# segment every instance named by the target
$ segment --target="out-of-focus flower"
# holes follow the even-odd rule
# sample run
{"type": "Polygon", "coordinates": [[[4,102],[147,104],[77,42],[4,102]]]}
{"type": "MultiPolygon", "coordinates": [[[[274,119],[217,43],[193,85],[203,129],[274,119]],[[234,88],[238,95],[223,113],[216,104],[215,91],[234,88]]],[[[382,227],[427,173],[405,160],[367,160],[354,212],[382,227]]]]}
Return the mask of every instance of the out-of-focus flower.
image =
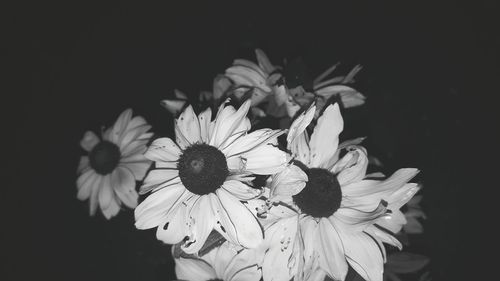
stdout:
{"type": "Polygon", "coordinates": [[[78,189],[77,198],[82,201],[89,199],[90,205],[90,214],[95,215],[98,205],[105,217],[109,219],[118,213],[122,204],[130,208],[135,208],[137,205],[138,195],[135,189],[136,180],[142,180],[152,161],[146,159],[143,155],[147,148],[147,144],[153,133],[147,131],[151,128],[141,116],[132,117],[132,110],[127,108],[118,118],[114,125],[103,132],[100,137],[91,131],[87,131],[80,143],[81,147],[88,152],[87,156],[82,156],[79,164],[77,184],[78,189]]]}
{"type": "Polygon", "coordinates": [[[198,252],[213,229],[220,233],[226,240],[246,248],[253,248],[263,241],[262,229],[254,216],[239,200],[252,200],[261,194],[261,190],[251,187],[252,174],[267,175],[276,173],[284,169],[287,159],[286,153],[276,148],[278,136],[285,132],[281,130],[262,129],[249,133],[251,123],[246,116],[250,107],[250,101],[245,101],[238,110],[224,103],[220,106],[215,120],[211,121],[211,110],[208,109],[197,116],[189,105],[175,122],[176,143],[168,138],[161,138],[154,141],[144,156],[155,162],[155,168],[148,173],[140,190],[141,194],[152,192],[135,210],[136,228],[143,229],[157,227],[157,238],[168,244],[175,244],[183,241],[181,249],[190,254],[198,252]]]}
{"type": "Polygon", "coordinates": [[[276,280],[288,280],[294,275],[296,280],[323,280],[326,275],[336,280],[344,280],[347,273],[348,264],[361,276],[366,280],[382,280],[385,252],[379,248],[383,242],[398,246],[397,240],[388,233],[378,229],[373,225],[380,219],[388,215],[390,208],[408,200],[418,191],[418,185],[407,182],[418,173],[417,169],[400,169],[387,179],[381,180],[365,179],[368,162],[366,150],[354,141],[338,144],[338,137],[343,128],[343,121],[337,104],[327,107],[318,122],[310,138],[306,130],[316,111],[313,105],[292,123],[287,137],[288,147],[292,152],[297,166],[303,168],[305,175],[295,168],[289,168],[274,176],[270,186],[270,201],[294,210],[285,212],[283,207],[268,207],[268,214],[275,218],[274,229],[271,223],[266,225],[266,239],[276,240],[268,244],[263,264],[263,274],[265,279],[268,273],[276,280]],[[286,261],[279,265],[285,269],[278,270],[276,261],[286,261]],[[348,152],[340,159],[340,153],[344,148],[348,152]],[[300,182],[307,178],[305,184],[300,182]]]}
{"type": "MultiPolygon", "coordinates": [[[[387,281],[399,281],[403,280],[397,274],[405,274],[416,273],[421,270],[429,263],[430,259],[423,255],[413,253],[405,252],[396,252],[388,255],[386,265],[385,263],[384,280],[387,281]]],[[[424,273],[419,280],[430,280],[424,273]]]]}
{"type": "Polygon", "coordinates": [[[188,103],[188,98],[186,94],[177,89],[174,89],[174,94],[175,98],[171,99],[166,99],[161,101],[160,104],[168,111],[174,116],[178,116],[183,110],[188,103]]]}
{"type": "Polygon", "coordinates": [[[426,216],[419,204],[423,197],[422,195],[415,195],[406,205],[407,209],[404,213],[407,223],[403,227],[404,232],[408,234],[418,234],[423,233],[423,227],[419,220],[421,218],[426,220],[426,216]]]}

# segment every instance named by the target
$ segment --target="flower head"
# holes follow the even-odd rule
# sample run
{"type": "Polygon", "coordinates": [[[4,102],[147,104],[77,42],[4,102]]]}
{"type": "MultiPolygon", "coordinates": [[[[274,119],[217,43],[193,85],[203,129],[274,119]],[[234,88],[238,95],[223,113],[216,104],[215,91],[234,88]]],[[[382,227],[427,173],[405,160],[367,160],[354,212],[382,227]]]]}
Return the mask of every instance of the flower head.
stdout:
{"type": "Polygon", "coordinates": [[[296,173],[295,180],[290,176],[283,177],[281,173],[293,173],[296,168],[286,170],[274,176],[270,186],[270,198],[280,206],[273,211],[273,206],[268,211],[271,215],[279,218],[273,223],[266,224],[266,238],[276,236],[278,232],[289,245],[288,251],[283,251],[271,243],[263,264],[263,272],[280,272],[276,270],[265,270],[270,264],[266,259],[287,259],[288,275],[275,277],[280,280],[289,280],[295,271],[295,280],[323,280],[325,274],[336,280],[344,280],[347,273],[348,264],[366,280],[381,280],[385,252],[379,248],[383,242],[399,246],[397,240],[388,233],[374,226],[378,221],[390,214],[390,208],[397,209],[411,198],[418,189],[418,185],[408,183],[417,173],[417,169],[400,169],[387,179],[377,180],[365,178],[368,161],[366,150],[356,140],[339,144],[339,135],[343,128],[343,121],[337,104],[328,106],[319,118],[310,138],[306,129],[313,118],[315,106],[311,107],[297,118],[291,126],[288,136],[288,146],[295,158],[296,165],[304,170],[302,175],[296,173]],[[284,206],[294,211],[283,211],[284,206]],[[300,184],[302,178],[305,184],[300,184]]]}
{"type": "Polygon", "coordinates": [[[105,217],[109,219],[118,213],[122,204],[130,208],[136,208],[138,195],[135,189],[135,181],[143,178],[152,161],[143,156],[148,142],[153,134],[147,131],[151,128],[142,117],[137,116],[132,118],[132,110],[126,109],[118,118],[114,125],[103,132],[100,137],[88,130],[79,144],[89,154],[82,157],[78,168],[79,177],[77,181],[78,192],[77,197],[81,201],[89,199],[90,203],[90,214],[95,215],[98,205],[105,217]]]}
{"type": "Polygon", "coordinates": [[[215,229],[228,241],[247,248],[254,248],[263,240],[263,232],[256,218],[240,201],[253,199],[261,194],[261,190],[252,187],[253,174],[260,175],[268,175],[276,173],[283,169],[287,160],[286,153],[277,148],[277,137],[282,134],[282,130],[261,129],[249,133],[250,123],[246,116],[251,102],[247,101],[237,110],[231,106],[221,105],[215,119],[211,121],[211,110],[208,109],[197,116],[191,106],[187,107],[175,122],[176,142],[166,137],[155,140],[144,155],[155,163],[155,168],[149,172],[140,190],[143,194],[153,192],[135,209],[136,227],[142,229],[157,227],[157,238],[168,244],[183,242],[182,249],[188,253],[195,253],[200,250],[211,231],[215,229]]]}

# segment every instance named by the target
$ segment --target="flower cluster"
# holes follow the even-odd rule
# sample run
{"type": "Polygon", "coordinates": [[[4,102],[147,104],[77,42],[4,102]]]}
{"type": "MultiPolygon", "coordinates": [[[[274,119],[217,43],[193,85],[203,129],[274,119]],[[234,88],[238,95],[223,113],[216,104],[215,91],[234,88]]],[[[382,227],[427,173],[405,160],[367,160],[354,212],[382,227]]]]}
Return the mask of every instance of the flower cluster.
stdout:
{"type": "MultiPolygon", "coordinates": [[[[201,92],[199,102],[190,102],[185,94],[176,89],[174,99],[163,100],[161,104],[175,116],[175,139],[163,137],[148,142],[152,135],[144,119],[140,117],[131,118],[132,111],[126,110],[112,127],[102,133],[102,140],[88,131],[80,144],[89,154],[83,157],[78,172],[78,199],[89,199],[91,214],[95,213],[98,205],[107,219],[117,214],[122,203],[134,209],[136,229],[156,229],[156,239],[172,246],[177,278],[184,280],[326,280],[345,280],[350,267],[365,280],[382,280],[387,255],[385,244],[401,249],[403,245],[395,236],[408,222],[400,209],[419,191],[419,184],[409,182],[420,172],[413,168],[402,168],[388,176],[378,173],[367,173],[370,158],[361,138],[340,141],[344,129],[343,110],[363,104],[366,97],[350,86],[361,67],[357,66],[347,75],[328,78],[335,69],[335,65],[313,80],[302,60],[296,60],[284,66],[274,66],[261,50],[256,50],[257,62],[239,59],[214,79],[213,92],[201,92]],[[253,124],[268,116],[281,119],[279,128],[252,129],[253,124]],[[135,188],[135,180],[141,181],[138,193],[135,188]],[[146,197],[137,206],[138,194],[146,197]]],[[[413,218],[418,229],[418,211],[413,218]]]]}

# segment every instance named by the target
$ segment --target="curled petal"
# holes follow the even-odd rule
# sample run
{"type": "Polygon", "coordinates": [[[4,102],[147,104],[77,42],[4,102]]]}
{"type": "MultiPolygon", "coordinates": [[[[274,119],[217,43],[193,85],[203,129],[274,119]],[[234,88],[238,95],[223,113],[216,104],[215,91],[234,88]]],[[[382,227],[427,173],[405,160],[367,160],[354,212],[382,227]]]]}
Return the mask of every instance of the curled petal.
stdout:
{"type": "Polygon", "coordinates": [[[292,196],[297,194],[302,191],[306,184],[308,180],[307,174],[301,169],[295,165],[289,165],[280,173],[276,174],[272,177],[272,181],[270,185],[270,195],[273,196],[277,195],[286,196],[292,196]]]}
{"type": "Polygon", "coordinates": [[[310,164],[312,167],[327,168],[325,165],[327,164],[329,159],[333,157],[337,149],[339,139],[339,135],[343,129],[343,121],[338,104],[327,106],[323,114],[323,115],[318,118],[318,122],[311,136],[311,139],[309,143],[311,155],[310,156],[311,162],[310,164]]]}

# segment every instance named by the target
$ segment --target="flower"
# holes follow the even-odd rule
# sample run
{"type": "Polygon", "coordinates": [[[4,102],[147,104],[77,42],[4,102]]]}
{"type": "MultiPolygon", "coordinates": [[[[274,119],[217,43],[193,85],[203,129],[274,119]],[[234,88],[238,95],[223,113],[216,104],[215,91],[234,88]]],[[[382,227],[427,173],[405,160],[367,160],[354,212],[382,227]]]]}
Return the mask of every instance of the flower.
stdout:
{"type": "Polygon", "coordinates": [[[147,131],[151,128],[141,116],[132,117],[132,110],[127,108],[118,118],[114,125],[103,132],[100,139],[93,131],[87,131],[80,143],[81,147],[88,152],[87,156],[82,156],[77,171],[79,175],[77,182],[78,193],[77,198],[82,201],[89,199],[90,203],[90,215],[94,215],[98,205],[105,217],[109,219],[118,213],[122,203],[129,208],[136,208],[138,199],[138,195],[135,189],[135,180],[142,180],[151,162],[142,155],[147,149],[147,144],[153,133],[147,131]]]}
{"type": "Polygon", "coordinates": [[[157,238],[167,244],[175,244],[183,241],[182,248],[186,253],[195,253],[202,247],[213,228],[229,241],[247,248],[256,247],[263,239],[262,229],[254,216],[239,200],[252,200],[261,194],[261,190],[251,187],[252,174],[269,175],[282,171],[287,160],[286,153],[276,148],[278,136],[285,132],[281,130],[261,129],[248,133],[251,124],[246,116],[251,102],[247,101],[237,110],[223,103],[219,108],[215,120],[211,122],[211,112],[210,108],[197,116],[191,106],[187,107],[175,122],[176,143],[169,138],[160,138],[154,141],[145,154],[147,158],[155,162],[155,168],[148,173],[140,190],[141,194],[152,192],[135,210],[136,228],[143,229],[157,227],[157,238]]]}
{"type": "Polygon", "coordinates": [[[235,245],[225,242],[219,247],[209,252],[201,258],[193,257],[179,257],[174,259],[176,276],[181,280],[194,281],[222,280],[227,281],[256,281],[260,280],[262,275],[261,270],[256,261],[256,257],[252,250],[244,249],[239,249],[235,245]]]}
{"type": "Polygon", "coordinates": [[[348,264],[366,280],[382,280],[383,265],[385,257],[382,242],[400,246],[396,239],[386,232],[376,227],[375,223],[389,214],[392,207],[395,210],[408,201],[418,190],[418,185],[409,182],[419,171],[415,169],[400,169],[387,179],[381,180],[365,178],[368,161],[366,150],[359,145],[359,140],[350,141],[339,144],[339,135],[344,127],[338,104],[326,107],[309,139],[306,128],[314,117],[316,109],[312,106],[292,123],[287,138],[288,146],[295,158],[295,164],[304,171],[291,167],[274,176],[270,186],[270,201],[274,203],[268,208],[268,213],[275,221],[266,224],[266,236],[279,242],[270,242],[263,264],[263,275],[269,274],[277,280],[288,280],[295,275],[295,280],[322,280],[326,275],[336,280],[344,280],[348,269],[348,264]],[[275,269],[278,265],[273,262],[278,260],[286,261],[280,265],[287,268],[283,270],[275,269]],[[342,158],[340,152],[345,150],[346,154],[342,158]]]}

